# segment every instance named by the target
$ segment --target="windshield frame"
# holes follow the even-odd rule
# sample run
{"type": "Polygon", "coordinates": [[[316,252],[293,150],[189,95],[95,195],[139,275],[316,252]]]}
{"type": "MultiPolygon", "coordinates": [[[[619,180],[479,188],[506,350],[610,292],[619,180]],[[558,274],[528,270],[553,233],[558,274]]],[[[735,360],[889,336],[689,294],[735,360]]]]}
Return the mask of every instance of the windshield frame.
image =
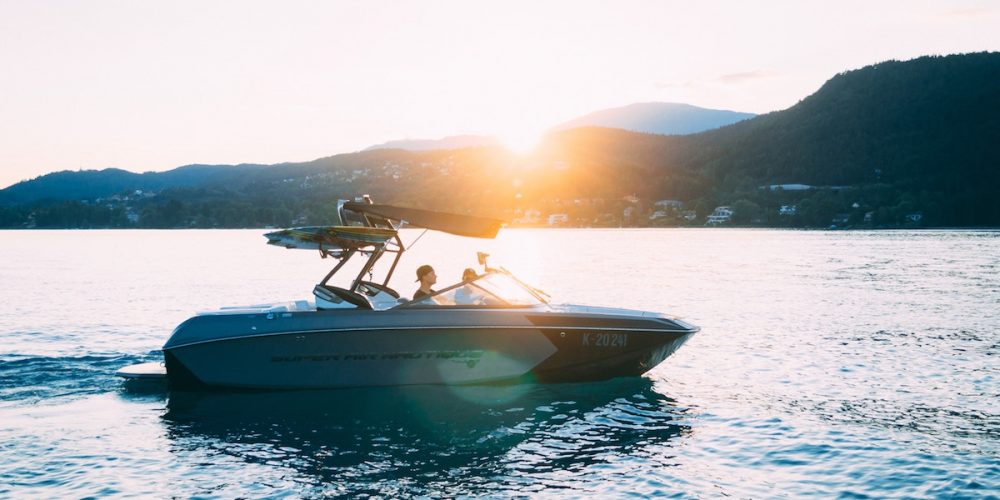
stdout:
{"type": "Polygon", "coordinates": [[[485,273],[469,280],[462,281],[424,297],[406,302],[391,309],[409,308],[420,309],[452,308],[457,309],[498,309],[529,308],[548,305],[548,302],[537,289],[526,284],[505,270],[490,269],[485,273]],[[437,304],[423,303],[426,301],[450,292],[466,285],[471,285],[483,293],[504,303],[501,304],[437,304]],[[503,276],[536,301],[531,304],[511,304],[507,298],[498,295],[486,287],[478,286],[476,282],[491,276],[503,276]]]}

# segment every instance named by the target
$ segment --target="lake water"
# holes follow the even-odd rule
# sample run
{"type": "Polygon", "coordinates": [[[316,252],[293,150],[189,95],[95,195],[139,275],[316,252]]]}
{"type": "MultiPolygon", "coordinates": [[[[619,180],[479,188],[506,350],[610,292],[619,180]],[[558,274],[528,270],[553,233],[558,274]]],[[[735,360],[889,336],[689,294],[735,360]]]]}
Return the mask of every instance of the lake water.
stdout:
{"type": "MultiPolygon", "coordinates": [[[[160,359],[159,349],[175,325],[198,310],[306,297],[332,264],[313,253],[265,246],[261,231],[0,231],[0,435],[0,497],[175,496],[179,497],[452,496],[622,496],[663,494],[684,497],[995,497],[1000,491],[1000,231],[830,232],[678,229],[674,230],[505,230],[492,242],[427,233],[404,257],[391,286],[412,295],[414,269],[423,262],[436,265],[439,285],[458,280],[462,268],[474,266],[476,249],[491,252],[491,260],[551,294],[558,301],[670,312],[702,327],[702,332],[646,377],[596,383],[489,387],[421,387],[299,392],[172,394],[158,387],[126,388],[112,373],[121,366],[160,359]]],[[[411,242],[421,233],[407,229],[403,241],[411,242]]]]}

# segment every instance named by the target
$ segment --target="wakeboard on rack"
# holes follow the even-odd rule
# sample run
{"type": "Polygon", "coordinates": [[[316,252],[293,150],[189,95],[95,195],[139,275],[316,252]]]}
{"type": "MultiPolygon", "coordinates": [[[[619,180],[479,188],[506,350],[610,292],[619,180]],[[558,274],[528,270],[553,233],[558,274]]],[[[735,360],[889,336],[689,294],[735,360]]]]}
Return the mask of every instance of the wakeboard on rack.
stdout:
{"type": "Polygon", "coordinates": [[[393,229],[371,227],[351,226],[309,226],[285,229],[265,234],[268,244],[291,249],[325,250],[348,249],[357,249],[373,246],[382,246],[397,234],[393,229]]]}

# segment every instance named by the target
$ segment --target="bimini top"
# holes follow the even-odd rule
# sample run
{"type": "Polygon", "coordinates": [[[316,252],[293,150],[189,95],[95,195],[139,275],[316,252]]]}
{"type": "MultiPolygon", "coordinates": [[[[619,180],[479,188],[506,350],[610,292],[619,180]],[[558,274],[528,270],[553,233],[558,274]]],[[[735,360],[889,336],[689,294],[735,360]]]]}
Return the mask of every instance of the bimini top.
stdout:
{"type": "Polygon", "coordinates": [[[504,221],[485,217],[456,214],[360,202],[345,202],[340,207],[343,220],[351,219],[353,214],[359,215],[372,225],[376,225],[372,219],[381,219],[448,233],[461,236],[483,238],[495,238],[504,221]]]}
{"type": "Polygon", "coordinates": [[[333,226],[310,226],[285,229],[265,234],[269,244],[286,248],[328,251],[359,249],[369,247],[381,248],[397,235],[397,230],[405,224],[462,236],[484,238],[495,238],[504,221],[497,219],[375,204],[366,196],[363,201],[354,202],[342,201],[338,203],[338,211],[343,225],[333,226]]]}

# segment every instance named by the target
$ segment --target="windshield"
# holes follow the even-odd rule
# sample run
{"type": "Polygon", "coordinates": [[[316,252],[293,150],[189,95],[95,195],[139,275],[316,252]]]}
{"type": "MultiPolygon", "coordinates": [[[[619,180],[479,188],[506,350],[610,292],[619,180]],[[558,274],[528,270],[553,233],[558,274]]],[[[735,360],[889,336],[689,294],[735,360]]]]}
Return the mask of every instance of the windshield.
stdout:
{"type": "Polygon", "coordinates": [[[508,274],[500,273],[489,273],[468,282],[461,283],[429,297],[407,304],[419,306],[531,306],[545,303],[521,283],[508,274]]]}

